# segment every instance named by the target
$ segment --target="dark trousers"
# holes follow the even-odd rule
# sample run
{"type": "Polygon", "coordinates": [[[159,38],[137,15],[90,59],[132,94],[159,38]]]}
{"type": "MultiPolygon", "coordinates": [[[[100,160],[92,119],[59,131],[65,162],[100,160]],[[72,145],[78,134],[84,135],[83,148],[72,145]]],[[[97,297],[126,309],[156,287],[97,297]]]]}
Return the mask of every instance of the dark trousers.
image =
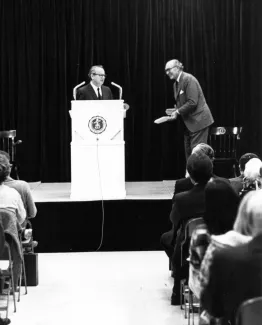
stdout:
{"type": "Polygon", "coordinates": [[[171,230],[163,234],[160,239],[161,246],[163,247],[166,253],[170,260],[172,258],[174,251],[174,232],[172,228],[171,230]]]}
{"type": "Polygon", "coordinates": [[[208,133],[209,127],[208,127],[196,132],[191,132],[187,129],[185,129],[184,134],[184,144],[186,160],[188,159],[188,158],[191,154],[193,148],[198,144],[202,143],[206,143],[207,144],[208,137],[208,133]]]}

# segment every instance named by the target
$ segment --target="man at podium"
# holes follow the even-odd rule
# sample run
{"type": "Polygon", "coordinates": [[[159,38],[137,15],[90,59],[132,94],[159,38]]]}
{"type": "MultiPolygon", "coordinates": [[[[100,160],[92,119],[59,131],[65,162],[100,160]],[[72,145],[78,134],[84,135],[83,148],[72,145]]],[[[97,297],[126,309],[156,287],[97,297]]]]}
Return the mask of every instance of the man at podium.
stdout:
{"type": "Polygon", "coordinates": [[[106,86],[103,85],[104,82],[106,77],[105,71],[102,65],[95,65],[90,68],[89,73],[88,75],[90,79],[90,83],[76,90],[76,99],[79,100],[112,100],[113,96],[110,88],[106,86]]]}

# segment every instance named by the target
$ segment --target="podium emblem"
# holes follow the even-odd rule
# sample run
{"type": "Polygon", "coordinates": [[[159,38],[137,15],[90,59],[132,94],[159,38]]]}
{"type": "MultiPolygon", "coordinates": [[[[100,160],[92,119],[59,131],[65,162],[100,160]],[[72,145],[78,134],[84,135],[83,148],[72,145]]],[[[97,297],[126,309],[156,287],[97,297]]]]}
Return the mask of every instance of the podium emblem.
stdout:
{"type": "Polygon", "coordinates": [[[100,134],[104,132],[107,126],[106,120],[103,117],[99,116],[93,116],[89,121],[88,126],[91,132],[92,132],[96,134],[100,134]]]}

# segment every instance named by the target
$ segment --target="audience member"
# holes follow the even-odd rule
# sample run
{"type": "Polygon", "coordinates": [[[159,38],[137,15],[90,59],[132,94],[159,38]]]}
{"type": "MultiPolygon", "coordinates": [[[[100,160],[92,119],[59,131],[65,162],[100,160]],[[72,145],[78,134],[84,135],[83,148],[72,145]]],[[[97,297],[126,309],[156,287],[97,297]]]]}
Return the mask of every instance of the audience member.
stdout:
{"type": "Polygon", "coordinates": [[[248,299],[258,296],[262,296],[262,190],[249,192],[243,199],[240,205],[237,218],[234,225],[234,232],[247,238],[242,245],[236,245],[233,247],[227,246],[222,249],[215,252],[211,264],[209,264],[208,274],[205,278],[206,282],[201,295],[201,304],[212,316],[225,319],[224,321],[230,320],[232,325],[234,323],[236,312],[242,302],[248,299]]]}
{"type": "Polygon", "coordinates": [[[241,198],[248,192],[253,190],[257,190],[261,188],[262,179],[261,178],[260,173],[260,169],[262,166],[262,161],[258,158],[252,158],[247,162],[245,166],[243,184],[243,188],[239,194],[241,198]]]}
{"type": "MultiPolygon", "coordinates": [[[[31,192],[30,187],[28,183],[22,180],[14,180],[14,179],[10,177],[11,169],[10,167],[9,172],[7,176],[5,182],[4,180],[4,185],[6,185],[9,187],[13,188],[18,191],[18,192],[21,196],[26,212],[26,216],[28,219],[33,218],[36,216],[37,211],[31,192]]],[[[0,151],[0,156],[3,155],[7,158],[10,163],[10,157],[8,153],[4,151],[0,151]]]]}
{"type": "MultiPolygon", "coordinates": [[[[173,203],[174,201],[174,199],[175,195],[181,192],[187,191],[193,188],[194,184],[193,184],[189,175],[187,171],[187,174],[185,178],[179,179],[175,182],[174,192],[172,200],[173,203]]],[[[192,153],[196,154],[200,153],[205,154],[209,157],[212,162],[213,162],[214,158],[214,150],[209,145],[204,143],[200,143],[193,148],[192,153]]]]}
{"type": "Polygon", "coordinates": [[[243,188],[243,183],[245,166],[248,161],[253,158],[258,158],[258,156],[256,154],[252,153],[247,153],[243,155],[242,155],[239,160],[239,164],[240,176],[233,178],[230,179],[230,182],[235,191],[239,194],[243,188]]]}
{"type": "Polygon", "coordinates": [[[16,190],[5,185],[4,186],[4,182],[10,173],[11,167],[8,160],[5,156],[1,155],[0,156],[0,208],[3,208],[12,212],[16,214],[17,220],[22,227],[26,218],[26,212],[20,195],[16,190]]]}
{"type": "Polygon", "coordinates": [[[211,177],[212,176],[213,168],[211,160],[204,154],[193,154],[188,158],[187,165],[187,169],[194,186],[192,189],[175,195],[174,202],[170,215],[170,219],[172,223],[172,228],[169,232],[165,233],[161,236],[161,243],[164,248],[167,255],[172,261],[174,277],[174,286],[171,301],[172,304],[179,304],[180,298],[180,276],[181,272],[180,265],[180,258],[179,254],[181,241],[183,240],[183,236],[185,224],[189,219],[196,217],[196,215],[204,213],[205,209],[204,190],[206,184],[211,177]]]}
{"type": "Polygon", "coordinates": [[[189,286],[195,295],[199,298],[199,273],[201,264],[210,241],[210,235],[220,235],[232,229],[235,221],[240,200],[239,197],[227,180],[220,178],[211,178],[205,188],[205,205],[206,209],[203,217],[205,222],[206,223],[197,227],[192,236],[189,250],[190,254],[189,261],[190,259],[189,278],[189,286]]]}

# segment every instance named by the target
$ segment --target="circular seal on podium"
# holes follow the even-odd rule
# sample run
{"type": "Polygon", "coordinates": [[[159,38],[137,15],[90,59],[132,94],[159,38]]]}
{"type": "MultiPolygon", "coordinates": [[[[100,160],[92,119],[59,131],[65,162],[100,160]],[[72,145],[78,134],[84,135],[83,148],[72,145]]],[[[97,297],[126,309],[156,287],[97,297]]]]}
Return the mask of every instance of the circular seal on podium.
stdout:
{"type": "Polygon", "coordinates": [[[107,126],[106,120],[101,116],[93,116],[89,121],[88,126],[91,132],[95,133],[96,134],[100,134],[104,132],[107,126]]]}

